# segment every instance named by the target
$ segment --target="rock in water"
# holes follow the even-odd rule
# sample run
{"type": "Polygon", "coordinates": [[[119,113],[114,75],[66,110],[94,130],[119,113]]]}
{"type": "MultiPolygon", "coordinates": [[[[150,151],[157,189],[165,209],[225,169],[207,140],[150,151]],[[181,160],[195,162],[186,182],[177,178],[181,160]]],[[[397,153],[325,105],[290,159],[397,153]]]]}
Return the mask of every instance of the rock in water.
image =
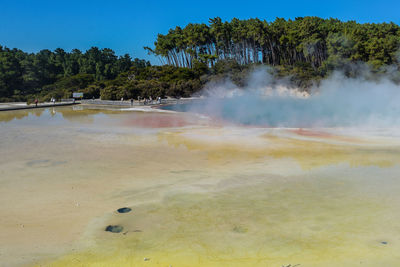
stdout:
{"type": "Polygon", "coordinates": [[[105,231],[108,231],[114,233],[118,233],[122,232],[123,228],[122,226],[116,225],[110,225],[106,227],[105,231]]]}
{"type": "Polygon", "coordinates": [[[119,213],[127,213],[131,211],[131,208],[125,207],[121,208],[116,211],[119,213]]]}

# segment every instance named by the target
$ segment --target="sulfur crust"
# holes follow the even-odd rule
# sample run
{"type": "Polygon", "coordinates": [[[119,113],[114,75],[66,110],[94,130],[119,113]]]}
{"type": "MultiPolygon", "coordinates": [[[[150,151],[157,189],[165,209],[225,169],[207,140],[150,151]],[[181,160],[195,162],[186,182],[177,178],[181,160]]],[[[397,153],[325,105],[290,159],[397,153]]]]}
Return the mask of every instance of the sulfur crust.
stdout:
{"type": "MultiPolygon", "coordinates": [[[[260,139],[257,147],[246,145],[246,141],[234,143],[209,143],[193,138],[189,138],[179,133],[164,133],[159,135],[159,140],[164,140],[170,145],[176,147],[183,146],[192,151],[201,151],[206,153],[208,159],[213,162],[220,163],[229,159],[241,161],[250,161],[256,159],[269,157],[278,158],[288,158],[292,159],[301,166],[303,170],[308,170],[318,167],[335,164],[346,163],[353,167],[360,166],[370,166],[389,167],[400,161],[400,154],[396,152],[396,148],[359,146],[346,144],[335,144],[327,142],[289,138],[267,134],[256,138],[260,139]]],[[[341,140],[344,138],[337,138],[341,140]]]]}

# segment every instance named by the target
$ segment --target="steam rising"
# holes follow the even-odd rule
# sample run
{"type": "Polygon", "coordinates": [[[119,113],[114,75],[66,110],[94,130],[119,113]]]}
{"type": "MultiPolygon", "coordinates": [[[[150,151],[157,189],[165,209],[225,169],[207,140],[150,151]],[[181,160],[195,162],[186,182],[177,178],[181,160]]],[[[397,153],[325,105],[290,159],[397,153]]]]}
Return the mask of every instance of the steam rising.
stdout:
{"type": "Polygon", "coordinates": [[[322,127],[353,126],[358,127],[362,126],[385,127],[400,126],[400,86],[391,81],[387,76],[373,81],[367,79],[368,75],[362,75],[362,78],[347,78],[339,72],[334,73],[327,79],[322,81],[319,85],[312,88],[310,94],[290,86],[287,80],[277,80],[262,67],[251,74],[245,88],[239,88],[229,81],[218,84],[209,84],[203,93],[208,98],[200,103],[193,103],[186,107],[190,111],[200,113],[243,124],[279,127],[322,127]]]}

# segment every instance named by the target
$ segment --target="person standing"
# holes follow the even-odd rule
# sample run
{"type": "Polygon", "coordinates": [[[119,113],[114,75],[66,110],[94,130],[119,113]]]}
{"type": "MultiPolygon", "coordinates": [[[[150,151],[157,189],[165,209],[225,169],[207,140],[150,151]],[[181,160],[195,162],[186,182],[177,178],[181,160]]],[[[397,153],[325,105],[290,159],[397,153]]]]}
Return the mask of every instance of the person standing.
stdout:
{"type": "Polygon", "coordinates": [[[131,106],[133,106],[133,102],[134,102],[132,97],[130,100],[131,106]]]}
{"type": "Polygon", "coordinates": [[[34,102],[36,107],[38,106],[38,99],[36,98],[34,102]]]}

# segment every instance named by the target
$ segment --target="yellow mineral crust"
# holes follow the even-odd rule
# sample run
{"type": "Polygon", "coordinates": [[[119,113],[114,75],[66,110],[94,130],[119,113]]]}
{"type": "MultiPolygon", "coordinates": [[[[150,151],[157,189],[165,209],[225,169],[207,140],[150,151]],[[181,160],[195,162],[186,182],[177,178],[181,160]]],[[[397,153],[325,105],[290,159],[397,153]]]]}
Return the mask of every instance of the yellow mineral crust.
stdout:
{"type": "Polygon", "coordinates": [[[229,160],[249,161],[267,157],[292,159],[305,170],[328,165],[345,163],[353,167],[358,166],[371,166],[388,167],[400,161],[400,155],[398,152],[398,146],[391,146],[368,143],[361,139],[351,138],[346,138],[342,136],[333,136],[331,135],[327,138],[302,139],[293,137],[283,136],[276,132],[257,135],[238,137],[229,135],[227,130],[215,129],[202,130],[200,134],[193,132],[170,132],[159,134],[159,140],[164,140],[170,145],[176,147],[184,147],[191,151],[201,151],[205,153],[210,161],[220,163],[229,160]],[[343,143],[344,140],[349,143],[343,143]]]}

